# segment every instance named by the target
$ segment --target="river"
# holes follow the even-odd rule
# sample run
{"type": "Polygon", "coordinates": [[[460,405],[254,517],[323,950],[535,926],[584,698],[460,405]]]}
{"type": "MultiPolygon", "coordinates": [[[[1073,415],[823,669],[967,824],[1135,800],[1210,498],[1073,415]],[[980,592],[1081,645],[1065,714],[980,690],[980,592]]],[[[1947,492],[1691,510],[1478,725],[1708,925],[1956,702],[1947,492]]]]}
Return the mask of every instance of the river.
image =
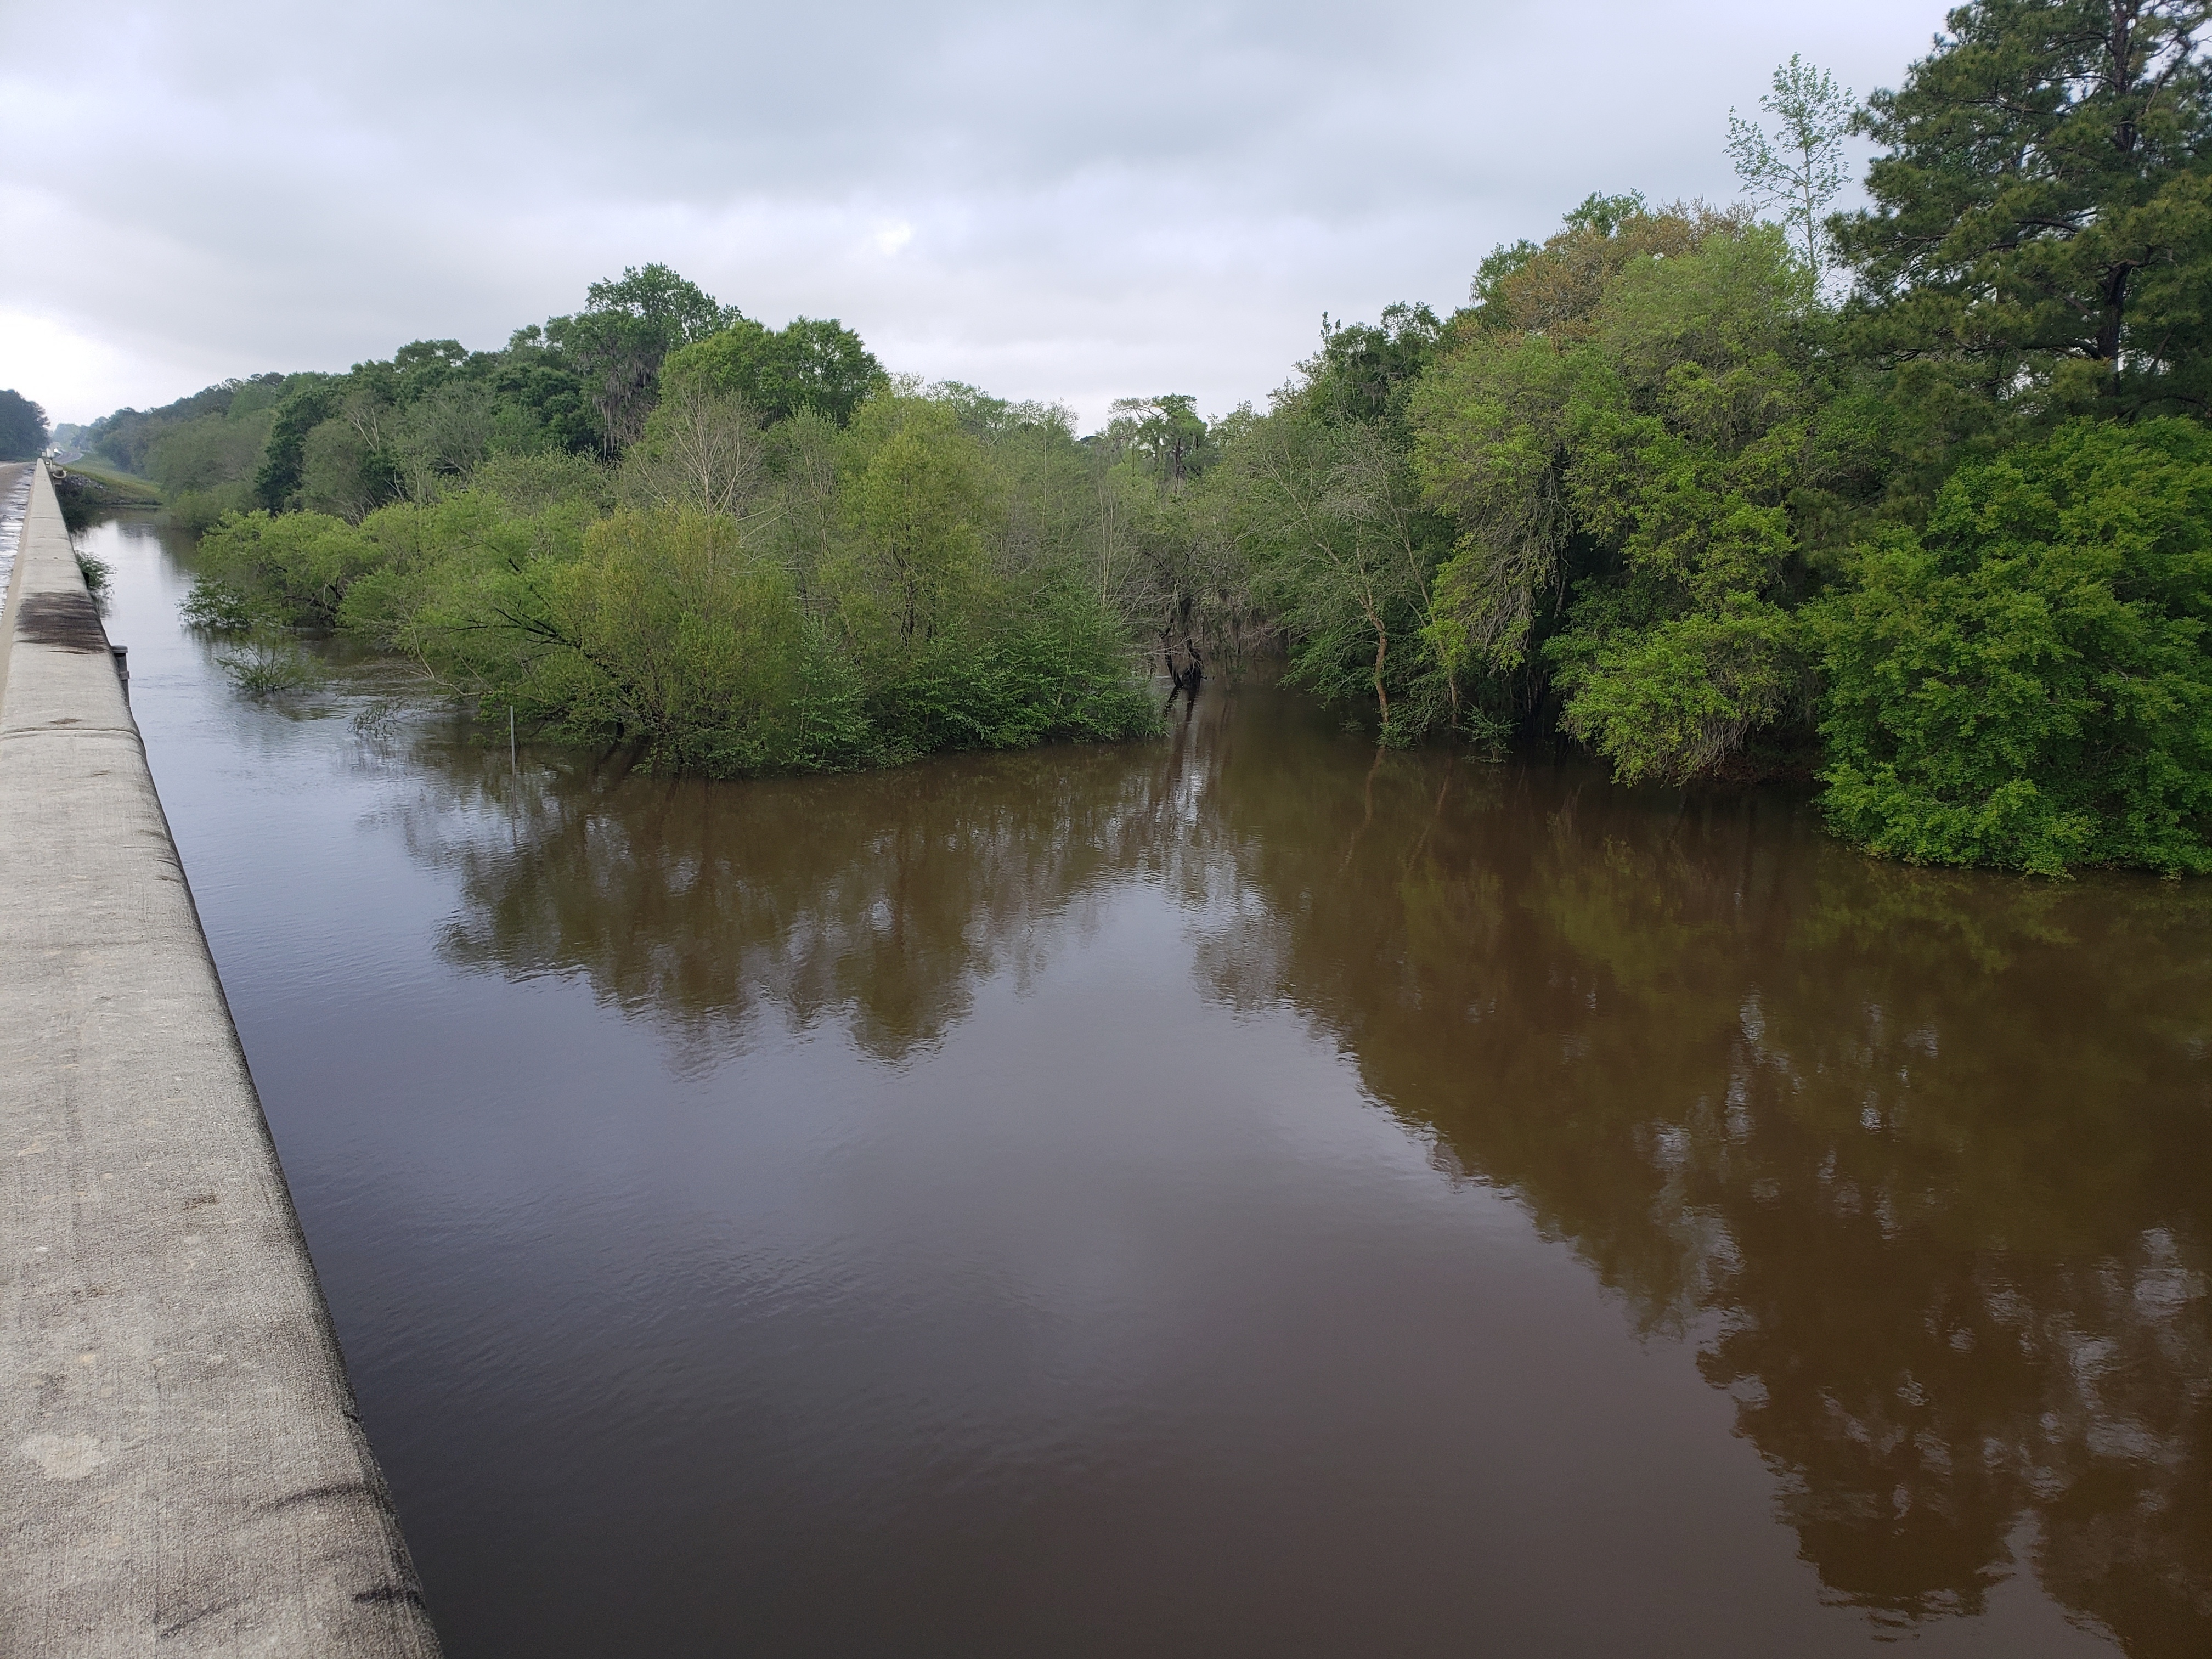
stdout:
{"type": "Polygon", "coordinates": [[[450,1655],[1831,1656],[1903,1640],[1926,1656],[2204,1655],[2212,1625],[2212,885],[2104,875],[2057,885],[1871,864],[1826,840],[1802,794],[1620,791],[1580,763],[1376,751],[1292,696],[1210,688],[1158,743],[946,759],[873,775],[724,785],[635,775],[617,758],[480,744],[387,666],[337,660],[319,687],[254,702],[177,621],[186,557],[148,525],[112,522],[82,542],[114,568],[110,634],[129,647],[133,704],[362,1401],[450,1655]]]}

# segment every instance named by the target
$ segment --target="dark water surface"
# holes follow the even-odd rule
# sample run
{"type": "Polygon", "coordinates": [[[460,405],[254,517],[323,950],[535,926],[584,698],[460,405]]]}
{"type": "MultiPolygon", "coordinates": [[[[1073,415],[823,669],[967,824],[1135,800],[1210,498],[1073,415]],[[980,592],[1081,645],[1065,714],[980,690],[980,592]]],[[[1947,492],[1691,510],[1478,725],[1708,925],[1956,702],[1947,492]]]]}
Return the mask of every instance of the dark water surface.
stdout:
{"type": "Polygon", "coordinates": [[[947,760],[874,776],[734,786],[642,778],[584,757],[470,748],[433,716],[386,710],[365,679],[276,707],[240,699],[173,618],[185,578],[150,532],[111,525],[91,538],[118,573],[112,632],[131,647],[133,700],[362,1398],[452,1655],[1832,1655],[1900,1640],[1931,1656],[2212,1653],[2212,887],[2100,877],[2060,887],[1873,866],[1829,843],[1792,799],[1623,793],[1583,768],[1374,752],[1285,695],[1216,696],[1160,744],[947,760]]]}

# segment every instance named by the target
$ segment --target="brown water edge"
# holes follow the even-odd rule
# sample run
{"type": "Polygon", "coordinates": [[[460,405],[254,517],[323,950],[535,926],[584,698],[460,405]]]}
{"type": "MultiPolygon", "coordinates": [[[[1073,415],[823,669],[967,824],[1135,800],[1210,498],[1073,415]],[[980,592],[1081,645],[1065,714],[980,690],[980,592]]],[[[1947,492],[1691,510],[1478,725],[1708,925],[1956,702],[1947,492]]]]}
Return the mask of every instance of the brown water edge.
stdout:
{"type": "Polygon", "coordinates": [[[1775,792],[1626,793],[1582,766],[1373,752],[1282,694],[1211,695],[1159,744],[957,758],[869,776],[725,786],[627,775],[618,762],[481,750],[413,722],[370,732],[237,704],[179,647],[167,673],[181,771],[173,792],[143,677],[133,690],[408,1530],[454,1652],[1843,1653],[1888,1637],[1936,1652],[2211,1651],[2212,889],[2106,876],[2057,886],[1871,864],[1826,840],[1803,799],[1775,792]],[[335,937],[362,942],[349,969],[313,965],[335,937]]]}

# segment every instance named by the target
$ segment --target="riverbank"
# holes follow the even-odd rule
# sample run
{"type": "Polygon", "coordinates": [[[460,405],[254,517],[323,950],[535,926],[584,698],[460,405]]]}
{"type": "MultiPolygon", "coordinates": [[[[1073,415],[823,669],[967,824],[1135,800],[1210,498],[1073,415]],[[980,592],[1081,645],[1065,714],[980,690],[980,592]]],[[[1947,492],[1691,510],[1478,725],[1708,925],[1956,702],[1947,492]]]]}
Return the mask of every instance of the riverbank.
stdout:
{"type": "Polygon", "coordinates": [[[121,511],[156,508],[163,504],[160,490],[151,481],[106,468],[76,461],[53,469],[51,478],[64,523],[72,532],[82,529],[104,514],[121,511]]]}

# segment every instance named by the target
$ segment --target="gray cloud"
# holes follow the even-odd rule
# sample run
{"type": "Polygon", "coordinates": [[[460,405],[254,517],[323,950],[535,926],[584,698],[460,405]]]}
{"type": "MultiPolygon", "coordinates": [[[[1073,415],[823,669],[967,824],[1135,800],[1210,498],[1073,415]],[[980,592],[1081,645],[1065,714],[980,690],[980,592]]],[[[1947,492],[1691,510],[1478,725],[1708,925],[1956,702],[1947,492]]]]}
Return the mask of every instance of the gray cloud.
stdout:
{"type": "Polygon", "coordinates": [[[1481,252],[1501,239],[1540,234],[1593,188],[1726,198],[1734,187],[1721,149],[1728,107],[1752,106],[1776,61],[1801,50],[1861,89],[1894,82],[1942,19],[1927,0],[1769,4],[1230,4],[1136,11],[1004,4],[760,6],[404,3],[340,10],[211,0],[197,5],[126,5],[64,46],[11,51],[0,68],[0,143],[41,164],[0,185],[19,252],[0,264],[0,374],[68,419],[167,399],[218,377],[272,367],[337,368],[422,336],[495,344],[514,325],[575,307],[588,280],[659,258],[772,324],[799,313],[841,316],[896,368],[974,381],[1007,396],[1064,398],[1095,419],[1112,396],[1176,387],[1214,410],[1265,395],[1311,345],[1321,312],[1369,316],[1395,297],[1456,303],[1481,252]]]}

